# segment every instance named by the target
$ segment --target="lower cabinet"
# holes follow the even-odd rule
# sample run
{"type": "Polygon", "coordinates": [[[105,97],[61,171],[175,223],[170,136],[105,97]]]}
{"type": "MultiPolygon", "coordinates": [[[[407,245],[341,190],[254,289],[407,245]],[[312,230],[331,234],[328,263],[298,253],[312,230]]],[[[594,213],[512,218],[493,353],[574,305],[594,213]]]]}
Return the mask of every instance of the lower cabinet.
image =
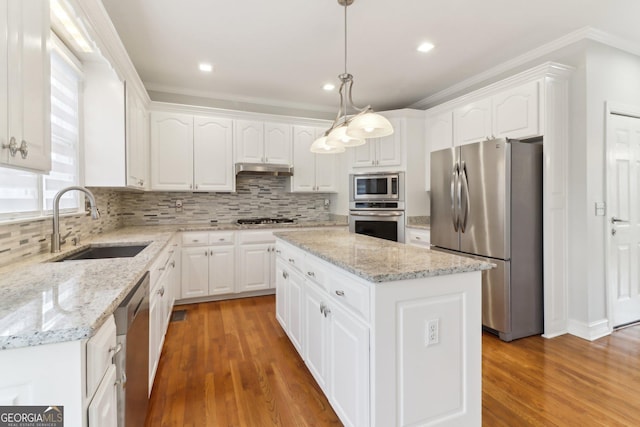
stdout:
{"type": "Polygon", "coordinates": [[[406,227],[405,237],[406,244],[410,244],[419,247],[430,248],[430,230],[425,229],[421,229],[406,227]]]}
{"type": "Polygon", "coordinates": [[[180,255],[177,242],[172,242],[159,257],[150,270],[151,277],[149,303],[149,395],[151,391],[163,346],[165,334],[167,330],[176,294],[180,284],[180,255]]]}
{"type": "MultiPolygon", "coordinates": [[[[329,274],[317,260],[305,259],[299,251],[278,243],[277,250],[276,301],[277,317],[290,339],[345,426],[369,426],[369,356],[369,326],[356,311],[352,310],[347,302],[352,290],[340,284],[328,286],[329,274]],[[329,289],[337,289],[336,297],[329,293],[329,289]],[[338,298],[346,298],[344,303],[338,298]],[[279,301],[283,295],[285,301],[279,301]]],[[[368,295],[364,297],[368,307],[368,295]]]]}
{"type": "Polygon", "coordinates": [[[261,231],[248,230],[239,232],[238,243],[238,275],[237,292],[243,292],[263,290],[275,287],[275,238],[272,231],[261,231]]]}
{"type": "Polygon", "coordinates": [[[235,232],[204,232],[182,233],[182,254],[181,299],[226,294],[235,292],[235,270],[236,266],[235,259],[235,232]]]}
{"type": "Polygon", "coordinates": [[[116,368],[112,364],[108,369],[104,379],[97,391],[88,409],[88,423],[89,427],[112,427],[117,425],[117,402],[116,375],[116,368]]]}

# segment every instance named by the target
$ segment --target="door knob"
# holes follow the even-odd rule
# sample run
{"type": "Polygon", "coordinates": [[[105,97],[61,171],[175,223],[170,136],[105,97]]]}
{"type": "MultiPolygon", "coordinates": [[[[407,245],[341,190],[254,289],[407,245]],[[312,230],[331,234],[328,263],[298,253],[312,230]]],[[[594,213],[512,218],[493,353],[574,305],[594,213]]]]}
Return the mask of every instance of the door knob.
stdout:
{"type": "Polygon", "coordinates": [[[627,223],[630,221],[618,218],[614,216],[614,217],[611,218],[611,222],[612,224],[621,223],[627,223]]]}

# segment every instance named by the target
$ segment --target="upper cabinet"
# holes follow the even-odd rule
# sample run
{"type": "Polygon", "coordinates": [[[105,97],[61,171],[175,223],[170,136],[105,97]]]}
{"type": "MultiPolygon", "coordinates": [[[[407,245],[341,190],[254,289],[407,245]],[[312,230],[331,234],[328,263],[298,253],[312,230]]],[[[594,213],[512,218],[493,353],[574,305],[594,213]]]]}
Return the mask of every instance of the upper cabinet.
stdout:
{"type": "Polygon", "coordinates": [[[430,149],[426,152],[439,150],[441,149],[453,147],[453,115],[452,111],[447,111],[442,113],[431,115],[426,118],[426,139],[430,149]]]}
{"type": "Polygon", "coordinates": [[[169,112],[151,112],[151,190],[176,191],[233,191],[235,184],[233,165],[233,156],[232,119],[209,117],[169,112]]]}
{"type": "Polygon", "coordinates": [[[293,126],[293,160],[294,174],[291,179],[291,192],[337,192],[337,187],[336,183],[337,179],[339,156],[342,154],[317,154],[310,151],[311,144],[319,137],[323,135],[326,128],[319,128],[311,126],[296,126],[293,126]]]}
{"type": "Polygon", "coordinates": [[[149,124],[148,113],[143,98],[119,78],[111,66],[105,60],[84,62],[84,140],[85,186],[148,189],[148,180],[149,124]]]}
{"type": "Polygon", "coordinates": [[[49,43],[50,25],[48,0],[1,0],[0,5],[0,54],[4,59],[0,65],[0,163],[12,167],[47,173],[51,167],[50,122],[50,70],[49,43]]]}
{"type": "Polygon", "coordinates": [[[540,135],[541,131],[539,123],[539,81],[533,81],[517,87],[505,90],[494,95],[465,105],[454,110],[454,125],[453,129],[454,145],[462,145],[479,141],[489,138],[527,138],[540,135]]]}
{"type": "Polygon", "coordinates": [[[389,119],[394,129],[394,133],[385,137],[368,139],[364,145],[353,148],[352,168],[356,168],[377,168],[400,167],[403,163],[403,145],[404,141],[401,129],[402,118],[391,118],[389,119]]]}
{"type": "Polygon", "coordinates": [[[285,124],[259,121],[257,120],[235,120],[236,162],[256,163],[291,164],[291,125],[285,124]]]}
{"type": "Polygon", "coordinates": [[[134,91],[127,90],[126,119],[126,150],[127,186],[143,189],[148,188],[149,154],[149,116],[142,99],[136,95],[134,91]]]}

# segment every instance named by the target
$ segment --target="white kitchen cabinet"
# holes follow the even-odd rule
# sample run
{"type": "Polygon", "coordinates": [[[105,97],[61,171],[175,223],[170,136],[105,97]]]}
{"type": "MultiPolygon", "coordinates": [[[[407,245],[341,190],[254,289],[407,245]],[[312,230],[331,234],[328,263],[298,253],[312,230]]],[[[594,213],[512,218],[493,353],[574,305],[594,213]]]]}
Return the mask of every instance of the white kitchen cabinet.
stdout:
{"type": "Polygon", "coordinates": [[[183,233],[182,239],[183,243],[182,254],[182,284],[181,299],[235,293],[235,238],[233,232],[207,232],[183,233]]]}
{"type": "Polygon", "coordinates": [[[299,353],[303,354],[304,332],[304,319],[303,314],[305,287],[305,279],[299,271],[291,268],[288,282],[287,295],[288,330],[291,341],[299,353]]]}
{"type": "Polygon", "coordinates": [[[424,229],[419,229],[407,227],[405,233],[406,231],[406,243],[419,247],[430,248],[430,230],[424,229]]]}
{"type": "MultiPolygon", "coordinates": [[[[540,135],[542,129],[539,118],[540,94],[540,83],[536,80],[516,87],[505,90],[494,95],[483,98],[454,109],[453,129],[454,145],[457,146],[481,141],[490,138],[527,138],[540,135]]],[[[432,144],[431,151],[435,151],[439,147],[432,144]]]]}
{"type": "Polygon", "coordinates": [[[467,104],[454,110],[454,145],[457,146],[476,142],[490,138],[492,134],[491,105],[491,99],[487,98],[467,104]]]}
{"type": "Polygon", "coordinates": [[[171,243],[161,254],[150,270],[149,311],[149,391],[150,394],[164,343],[164,339],[168,326],[172,310],[174,300],[173,296],[176,283],[174,283],[178,276],[175,269],[179,269],[178,258],[180,257],[177,243],[171,243]]]}
{"type": "Polygon", "coordinates": [[[0,69],[0,165],[46,173],[51,169],[50,116],[50,60],[49,43],[50,33],[49,0],[2,0],[0,4],[0,54],[3,59],[0,69]],[[11,152],[9,145],[14,146],[18,151],[11,152]]]}
{"type": "Polygon", "coordinates": [[[288,312],[287,308],[288,302],[287,294],[288,282],[290,275],[288,271],[287,265],[283,259],[277,257],[275,267],[275,277],[276,299],[276,318],[284,330],[288,331],[288,324],[287,320],[288,316],[288,312]]]}
{"type": "Polygon", "coordinates": [[[527,138],[540,135],[539,110],[540,85],[538,81],[535,81],[510,89],[500,92],[492,97],[492,135],[498,138],[508,137],[511,138],[527,138]]]}
{"type": "Polygon", "coordinates": [[[117,399],[116,370],[115,365],[111,365],[108,369],[104,379],[88,407],[88,423],[89,427],[112,427],[118,425],[117,414],[117,399]]]}
{"type": "Polygon", "coordinates": [[[249,244],[241,244],[238,249],[239,258],[238,267],[238,291],[243,292],[267,289],[272,287],[272,257],[273,243],[251,243],[249,244]]]}
{"type": "Polygon", "coordinates": [[[194,158],[193,162],[194,172],[194,185],[196,190],[205,191],[233,191],[235,184],[235,174],[233,160],[233,133],[232,120],[212,117],[203,117],[195,116],[194,121],[194,158]]]}
{"type": "Polygon", "coordinates": [[[127,178],[126,183],[128,187],[143,189],[148,186],[149,154],[149,116],[142,99],[132,90],[127,89],[126,97],[127,101],[126,110],[126,162],[127,178]]]}
{"type": "Polygon", "coordinates": [[[316,139],[324,134],[325,129],[308,126],[293,126],[293,160],[294,174],[291,180],[291,192],[337,192],[337,171],[338,157],[342,154],[318,154],[310,152],[310,147],[316,139]]]}
{"type": "Polygon", "coordinates": [[[428,153],[442,149],[453,147],[453,111],[447,111],[427,116],[426,121],[426,141],[428,149],[424,151],[428,153]]]}
{"type": "Polygon", "coordinates": [[[330,372],[329,389],[329,399],[333,402],[333,406],[345,426],[369,426],[369,327],[349,314],[337,304],[331,302],[325,309],[330,326],[328,348],[330,372]]]}
{"type": "Polygon", "coordinates": [[[308,368],[314,377],[319,386],[324,390],[328,389],[327,384],[329,364],[328,359],[329,333],[329,324],[324,315],[325,302],[327,299],[327,295],[315,286],[309,286],[305,289],[303,310],[304,318],[304,337],[305,335],[303,357],[308,368]]]}
{"type": "Polygon", "coordinates": [[[402,118],[388,118],[394,128],[394,133],[385,137],[368,139],[364,145],[353,148],[352,168],[367,167],[375,167],[386,168],[395,166],[396,167],[402,166],[403,162],[403,149],[402,118]]]}
{"type": "Polygon", "coordinates": [[[291,126],[287,124],[269,122],[265,122],[257,120],[235,120],[235,130],[236,162],[257,163],[286,164],[291,164],[291,126]]]}
{"type": "Polygon", "coordinates": [[[169,191],[188,191],[193,189],[193,116],[185,114],[159,112],[153,111],[151,115],[151,189],[169,191]]]}
{"type": "Polygon", "coordinates": [[[151,116],[151,186],[153,190],[176,191],[233,191],[235,187],[233,164],[233,128],[231,119],[166,112],[154,111],[151,116]]]}
{"type": "Polygon", "coordinates": [[[272,231],[254,230],[244,230],[239,233],[238,242],[237,291],[240,292],[263,290],[275,287],[275,238],[272,231]]]}

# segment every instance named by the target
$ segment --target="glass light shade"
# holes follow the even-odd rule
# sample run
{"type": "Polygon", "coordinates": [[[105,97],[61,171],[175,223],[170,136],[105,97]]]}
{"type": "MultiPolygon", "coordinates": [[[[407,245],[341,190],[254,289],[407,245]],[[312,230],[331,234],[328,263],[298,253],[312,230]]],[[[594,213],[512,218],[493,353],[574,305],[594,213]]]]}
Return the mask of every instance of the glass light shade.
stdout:
{"type": "Polygon", "coordinates": [[[375,138],[390,135],[394,132],[392,125],[386,118],[379,114],[372,112],[367,112],[354,118],[349,123],[347,131],[346,130],[347,135],[356,138],[375,138]]]}
{"type": "Polygon", "coordinates": [[[322,136],[314,141],[310,148],[310,152],[321,154],[335,154],[344,152],[345,148],[340,146],[336,147],[327,145],[326,140],[327,142],[327,136],[322,136]]]}
{"type": "Polygon", "coordinates": [[[341,125],[330,132],[327,138],[326,144],[330,146],[337,147],[354,147],[363,145],[367,142],[362,138],[356,137],[351,136],[347,134],[347,126],[341,125]]]}

